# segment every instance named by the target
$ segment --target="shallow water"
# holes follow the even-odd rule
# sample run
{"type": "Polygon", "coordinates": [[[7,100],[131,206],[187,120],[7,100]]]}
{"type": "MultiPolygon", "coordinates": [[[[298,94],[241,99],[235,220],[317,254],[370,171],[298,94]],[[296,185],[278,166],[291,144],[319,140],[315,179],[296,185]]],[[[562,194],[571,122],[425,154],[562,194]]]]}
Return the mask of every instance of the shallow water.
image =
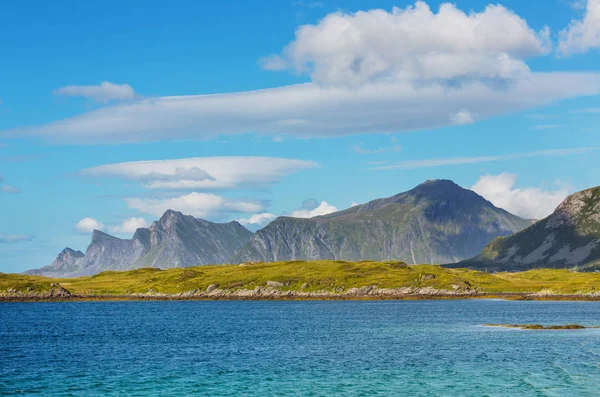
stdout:
{"type": "Polygon", "coordinates": [[[0,394],[81,395],[110,395],[305,396],[596,396],[600,393],[600,330],[554,331],[531,331],[482,327],[486,323],[523,323],[600,325],[600,302],[558,302],[467,300],[463,301],[289,301],[276,302],[238,301],[77,302],[67,303],[0,303],[0,394]]]}

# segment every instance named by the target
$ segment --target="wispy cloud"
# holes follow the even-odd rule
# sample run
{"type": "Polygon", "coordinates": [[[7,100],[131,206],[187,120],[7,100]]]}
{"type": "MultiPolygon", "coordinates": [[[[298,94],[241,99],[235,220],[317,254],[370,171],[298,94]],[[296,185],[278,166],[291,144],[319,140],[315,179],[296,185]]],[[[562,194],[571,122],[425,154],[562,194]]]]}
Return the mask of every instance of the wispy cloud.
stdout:
{"type": "Polygon", "coordinates": [[[546,124],[542,125],[536,125],[530,129],[540,131],[547,130],[560,128],[564,126],[563,124],[546,124]]]}
{"type": "Polygon", "coordinates": [[[229,199],[210,193],[204,193],[192,192],[192,193],[180,196],[163,199],[143,198],[129,198],[125,199],[128,206],[145,214],[160,216],[169,209],[174,210],[197,217],[204,218],[219,218],[226,214],[235,213],[257,213],[264,209],[262,204],[256,201],[248,200],[229,199]]]}
{"type": "Polygon", "coordinates": [[[5,234],[0,234],[0,243],[6,243],[4,244],[31,241],[33,240],[34,236],[30,235],[25,235],[5,234]]]}
{"type": "Polygon", "coordinates": [[[471,157],[449,158],[426,159],[420,160],[408,160],[395,163],[390,165],[369,168],[372,170],[410,169],[469,164],[489,162],[503,161],[534,157],[557,157],[584,153],[597,150],[597,147],[588,147],[584,148],[562,149],[555,149],[504,155],[471,157]]]}
{"type": "Polygon", "coordinates": [[[0,192],[5,193],[12,194],[16,194],[21,192],[21,189],[12,186],[6,185],[0,185],[0,192]]]}
{"type": "Polygon", "coordinates": [[[15,187],[3,184],[4,180],[4,176],[0,174],[0,193],[15,194],[19,193],[22,191],[21,190],[15,187]]]}
{"type": "Polygon", "coordinates": [[[127,84],[116,84],[105,81],[98,85],[72,85],[60,88],[54,91],[54,94],[58,96],[81,97],[93,100],[100,103],[107,103],[113,101],[121,101],[134,99],[136,96],[132,87],[127,84]]]}
{"type": "Polygon", "coordinates": [[[351,151],[357,154],[365,155],[374,154],[379,154],[388,152],[392,152],[396,153],[401,151],[401,146],[398,142],[397,137],[391,137],[391,143],[389,146],[385,147],[374,148],[374,149],[365,148],[362,143],[352,145],[350,148],[351,151]]]}
{"type": "Polygon", "coordinates": [[[144,187],[152,189],[231,189],[243,187],[257,187],[276,183],[286,176],[299,171],[317,167],[317,162],[283,158],[240,156],[238,157],[211,157],[129,162],[109,164],[83,170],[79,173],[84,176],[99,177],[117,177],[127,180],[140,182],[144,187]]]}
{"type": "Polygon", "coordinates": [[[594,113],[592,114],[600,113],[600,107],[589,107],[591,108],[586,108],[577,110],[576,113],[594,113]]]}

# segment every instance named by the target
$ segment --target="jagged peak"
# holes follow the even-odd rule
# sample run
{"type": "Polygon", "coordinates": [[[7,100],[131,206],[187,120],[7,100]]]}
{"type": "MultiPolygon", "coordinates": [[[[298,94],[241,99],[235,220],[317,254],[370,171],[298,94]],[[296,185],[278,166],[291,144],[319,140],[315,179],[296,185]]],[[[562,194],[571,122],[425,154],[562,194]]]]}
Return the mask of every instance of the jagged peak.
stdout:
{"type": "Polygon", "coordinates": [[[433,180],[428,180],[420,184],[408,192],[431,192],[435,191],[439,192],[450,191],[461,191],[466,190],[451,180],[443,179],[437,179],[433,180]]]}
{"type": "Polygon", "coordinates": [[[74,256],[84,256],[83,252],[79,251],[80,250],[75,250],[69,247],[67,247],[61,251],[59,255],[59,256],[63,256],[68,254],[74,256]]]}
{"type": "Polygon", "coordinates": [[[186,217],[184,216],[187,216],[178,211],[173,210],[171,209],[166,210],[162,216],[161,216],[160,220],[177,217],[176,218],[186,217]]]}
{"type": "Polygon", "coordinates": [[[92,242],[105,240],[109,239],[120,240],[119,238],[115,237],[104,232],[100,230],[94,229],[92,233],[92,239],[91,237],[92,242]]]}
{"type": "Polygon", "coordinates": [[[552,225],[561,224],[553,218],[560,218],[564,221],[573,220],[585,213],[585,218],[593,221],[600,222],[600,186],[577,192],[570,195],[559,205],[554,213],[550,216],[552,225]]]}

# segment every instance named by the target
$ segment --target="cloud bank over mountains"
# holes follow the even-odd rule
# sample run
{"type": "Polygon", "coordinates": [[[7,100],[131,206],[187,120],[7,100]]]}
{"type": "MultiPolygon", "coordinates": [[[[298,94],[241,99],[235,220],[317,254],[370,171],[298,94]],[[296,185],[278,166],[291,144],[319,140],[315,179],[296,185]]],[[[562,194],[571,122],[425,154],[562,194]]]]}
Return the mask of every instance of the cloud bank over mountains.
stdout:
{"type": "Polygon", "coordinates": [[[543,219],[552,213],[557,207],[570,193],[570,186],[563,183],[557,183],[557,190],[545,190],[537,187],[519,188],[515,187],[517,175],[508,173],[504,173],[497,175],[484,175],[470,188],[490,201],[496,206],[504,209],[514,214],[527,219],[543,219]]]}

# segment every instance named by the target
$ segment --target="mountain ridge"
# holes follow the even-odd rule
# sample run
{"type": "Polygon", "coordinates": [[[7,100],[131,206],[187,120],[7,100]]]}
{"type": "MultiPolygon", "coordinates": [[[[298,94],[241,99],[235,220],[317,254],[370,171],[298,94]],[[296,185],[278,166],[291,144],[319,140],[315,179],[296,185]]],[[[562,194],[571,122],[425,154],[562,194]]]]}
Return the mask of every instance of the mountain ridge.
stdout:
{"type": "Polygon", "coordinates": [[[496,239],[487,245],[476,257],[450,265],[454,267],[467,267],[492,271],[516,271],[542,267],[555,268],[570,268],[580,270],[593,270],[600,269],[600,187],[595,187],[572,194],[563,201],[552,214],[518,233],[511,236],[496,239]]]}
{"type": "Polygon", "coordinates": [[[225,223],[216,223],[197,218],[170,209],[149,227],[137,229],[131,239],[122,239],[98,230],[92,232],[90,244],[83,255],[73,255],[69,250],[67,255],[63,255],[64,250],[51,265],[29,271],[25,274],[70,277],[96,274],[106,270],[128,270],[145,267],[159,267],[164,268],[193,266],[211,264],[224,263],[251,238],[252,233],[236,221],[225,223]]]}
{"type": "Polygon", "coordinates": [[[240,251],[233,261],[319,260],[324,259],[359,261],[364,260],[402,260],[408,263],[445,263],[467,258],[475,254],[495,237],[511,234],[530,225],[531,221],[525,220],[497,207],[474,192],[463,188],[448,180],[430,180],[408,191],[386,198],[381,198],[334,213],[307,219],[280,217],[255,233],[250,243],[240,251]]]}

